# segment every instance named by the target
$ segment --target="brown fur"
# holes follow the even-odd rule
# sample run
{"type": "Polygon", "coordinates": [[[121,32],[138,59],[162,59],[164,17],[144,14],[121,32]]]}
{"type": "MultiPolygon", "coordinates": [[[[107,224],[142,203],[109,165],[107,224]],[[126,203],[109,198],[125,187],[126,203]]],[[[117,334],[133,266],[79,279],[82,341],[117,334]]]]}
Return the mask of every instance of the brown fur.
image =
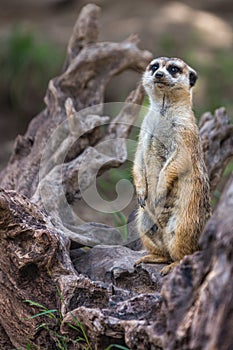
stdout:
{"type": "Polygon", "coordinates": [[[143,244],[150,253],[134,263],[149,262],[158,263],[173,262],[162,270],[162,274],[167,274],[185,255],[190,254],[198,250],[198,242],[199,236],[210,214],[209,183],[200,143],[198,129],[192,109],[191,96],[191,88],[195,83],[197,77],[195,71],[180,59],[159,58],[151,62],[143,77],[143,85],[150,99],[150,110],[142,123],[133,171],[134,182],[140,206],[137,213],[138,227],[143,244]],[[177,65],[179,71],[175,73],[168,70],[177,65]]]}

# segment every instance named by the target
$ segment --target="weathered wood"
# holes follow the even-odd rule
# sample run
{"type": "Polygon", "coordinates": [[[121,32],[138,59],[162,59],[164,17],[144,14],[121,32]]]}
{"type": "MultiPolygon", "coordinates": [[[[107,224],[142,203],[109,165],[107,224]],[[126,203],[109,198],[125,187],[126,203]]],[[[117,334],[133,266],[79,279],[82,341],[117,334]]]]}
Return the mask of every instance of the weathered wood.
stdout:
{"type": "Polygon", "coordinates": [[[28,341],[42,349],[47,348],[47,344],[54,343],[45,330],[39,336],[36,327],[42,320],[29,318],[39,311],[24,302],[28,299],[42,304],[49,309],[61,308],[61,302],[57,290],[56,285],[60,288],[62,293],[66,296],[66,285],[70,288],[73,280],[76,276],[76,272],[73,268],[67,251],[62,239],[55,230],[48,217],[26,198],[12,191],[8,191],[0,190],[0,240],[1,252],[0,256],[1,276],[0,320],[1,324],[14,346],[18,348],[22,347],[26,348],[28,341]]]}
{"type": "Polygon", "coordinates": [[[232,211],[233,201],[233,177],[232,175],[223,193],[219,204],[212,217],[207,224],[205,229],[201,237],[202,252],[186,258],[180,268],[176,270],[174,274],[170,275],[167,282],[162,289],[162,294],[166,301],[163,305],[163,312],[166,317],[166,331],[172,330],[172,333],[164,335],[164,344],[165,348],[169,345],[173,349],[196,349],[200,348],[205,349],[231,349],[233,346],[233,335],[231,331],[233,303],[232,293],[233,289],[232,279],[233,275],[232,267],[233,261],[232,249],[233,239],[233,233],[232,229],[233,221],[232,211]]]}
{"type": "Polygon", "coordinates": [[[97,175],[112,167],[117,167],[124,163],[127,158],[126,140],[139,112],[139,107],[142,102],[144,95],[141,85],[134,91],[130,93],[119,114],[111,121],[103,113],[103,105],[105,88],[111,78],[126,69],[132,69],[138,71],[143,71],[152,57],[151,53],[137,49],[138,40],[135,35],[120,43],[98,43],[98,21],[100,10],[96,5],[87,5],[82,11],[75,25],[68,47],[64,72],[58,77],[50,81],[45,99],[47,108],[32,120],[25,135],[17,137],[13,154],[7,167],[0,175],[0,186],[6,189],[12,189],[23,194],[42,207],[51,215],[60,233],[80,243],[91,246],[102,243],[114,242],[110,236],[109,242],[96,239],[93,234],[87,235],[94,226],[80,228],[78,233],[76,227],[80,224],[69,205],[80,198],[80,193],[93,183],[97,175]],[[107,132],[103,134],[100,127],[104,124],[108,124],[107,132]]]}
{"type": "MultiPolygon", "coordinates": [[[[94,328],[94,335],[96,343],[100,342],[101,336],[106,335],[107,329],[116,340],[122,333],[121,338],[130,349],[148,349],[152,348],[161,349],[231,349],[233,345],[233,335],[231,331],[233,319],[233,300],[232,296],[233,288],[232,280],[233,276],[232,266],[233,262],[232,248],[233,244],[233,234],[232,230],[233,220],[232,212],[233,202],[233,177],[232,175],[222,195],[218,207],[209,221],[201,237],[201,243],[202,251],[196,253],[191,256],[185,257],[178,267],[164,279],[161,293],[162,299],[157,299],[157,309],[152,308],[156,305],[151,301],[147,304],[148,300],[145,294],[144,306],[149,311],[153,309],[155,312],[149,316],[149,320],[144,317],[143,321],[137,321],[134,317],[140,309],[140,303],[135,302],[132,319],[126,312],[132,299],[127,300],[121,315],[114,315],[118,320],[106,317],[106,310],[89,309],[81,306],[75,310],[77,317],[81,318],[89,331],[93,321],[102,325],[98,331],[94,328]],[[113,336],[114,326],[118,325],[117,332],[113,336]],[[120,321],[124,317],[124,322],[120,321]],[[124,328],[123,332],[120,326],[124,328]]],[[[68,319],[64,318],[64,325],[71,318],[67,315],[68,319]]]]}
{"type": "Polygon", "coordinates": [[[233,151],[233,125],[232,125],[229,117],[226,112],[225,108],[220,108],[215,111],[214,116],[209,112],[206,112],[202,117],[200,121],[200,135],[202,142],[203,151],[204,151],[205,162],[207,166],[210,182],[212,192],[215,189],[219,182],[228,162],[232,158],[233,154],[232,149],[233,151]]]}
{"type": "MultiPolygon", "coordinates": [[[[37,189],[39,179],[38,174],[40,165],[40,161],[43,154],[44,148],[57,126],[66,121],[67,116],[66,114],[65,103],[68,98],[72,100],[75,110],[79,111],[92,106],[89,113],[102,115],[105,88],[111,78],[116,75],[127,69],[132,69],[136,71],[143,71],[152,57],[151,53],[141,50],[137,47],[138,41],[137,36],[132,36],[120,43],[101,43],[97,42],[98,34],[98,21],[100,10],[96,5],[87,5],[82,11],[78,19],[69,44],[64,72],[60,76],[55,78],[50,81],[45,99],[47,107],[44,111],[32,120],[25,135],[16,140],[14,151],[8,166],[3,171],[0,176],[1,186],[7,189],[13,189],[31,198],[37,189]]],[[[83,150],[94,144],[99,140],[100,134],[98,128],[94,128],[91,133],[83,136],[76,147],[76,154],[66,155],[69,159],[77,157],[83,150]]],[[[61,146],[62,142],[69,136],[70,132],[69,128],[63,123],[62,134],[59,139],[57,147],[61,146]]],[[[138,89],[132,98],[135,104],[141,104],[143,97],[142,90],[138,89]]],[[[130,115],[136,118],[135,114],[131,113],[130,115]]],[[[68,144],[66,150],[69,151],[68,144]]],[[[118,156],[120,158],[120,149],[118,156]]]]}
{"type": "MultiPolygon", "coordinates": [[[[17,138],[13,154],[8,165],[0,175],[0,215],[0,330],[2,337],[0,344],[6,348],[26,349],[28,344],[42,350],[59,348],[53,330],[67,336],[69,349],[82,349],[84,344],[80,343],[74,345],[70,339],[75,339],[81,334],[69,325],[77,326],[76,319],[81,322],[93,349],[104,349],[111,344],[121,344],[133,349],[233,349],[233,335],[231,331],[233,319],[232,249],[233,245],[233,175],[229,180],[218,204],[201,237],[201,251],[187,257],[165,279],[160,276],[161,265],[144,264],[136,268],[132,264],[143,252],[130,249],[132,242],[137,236],[133,220],[130,226],[128,240],[124,240],[115,228],[95,223],[78,224],[77,219],[68,204],[74,202],[80,197],[82,190],[88,188],[99,174],[110,167],[118,166],[126,160],[127,155],[125,142],[134,123],[143,99],[143,92],[140,85],[130,94],[118,115],[111,120],[103,114],[104,91],[109,80],[115,75],[126,69],[143,70],[151,58],[150,52],[138,50],[136,37],[132,37],[121,43],[97,43],[99,10],[96,5],[88,5],[83,9],[76,24],[67,49],[67,56],[62,74],[50,82],[46,96],[46,109],[32,120],[25,135],[17,138]],[[60,310],[62,317],[56,312],[57,320],[48,319],[45,315],[38,318],[28,319],[39,310],[25,303],[26,298],[42,304],[49,309],[60,310]],[[37,329],[38,324],[49,323],[44,329],[37,329]],[[82,247],[102,244],[88,250],[82,247]],[[71,251],[67,237],[72,239],[71,251]],[[103,131],[101,126],[107,123],[108,127],[103,131]],[[123,248],[116,243],[127,245],[123,248]]],[[[216,188],[226,165],[233,154],[233,128],[224,109],[218,109],[213,117],[210,113],[203,115],[200,124],[200,134],[211,184],[212,191],[216,188]]]]}
{"type": "Polygon", "coordinates": [[[89,277],[92,280],[98,280],[109,284],[113,283],[117,287],[133,291],[138,293],[147,292],[160,291],[162,283],[162,278],[160,275],[161,268],[164,267],[164,264],[152,265],[154,264],[143,264],[140,266],[134,267],[135,261],[144,255],[145,251],[133,251],[126,247],[118,245],[114,246],[110,246],[100,245],[93,248],[86,253],[83,253],[71,251],[73,264],[78,272],[89,277]]]}
{"type": "Polygon", "coordinates": [[[13,346],[10,340],[2,326],[0,324],[0,345],[1,349],[8,350],[12,350],[13,348],[13,346]]]}

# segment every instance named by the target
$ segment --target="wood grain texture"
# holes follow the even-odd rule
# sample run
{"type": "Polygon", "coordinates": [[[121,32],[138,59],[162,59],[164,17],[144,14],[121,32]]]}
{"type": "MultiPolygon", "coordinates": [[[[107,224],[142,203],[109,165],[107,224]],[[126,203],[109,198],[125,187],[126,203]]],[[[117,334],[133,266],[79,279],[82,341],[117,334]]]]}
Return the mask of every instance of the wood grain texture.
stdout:
{"type": "MultiPolygon", "coordinates": [[[[65,227],[60,216],[63,198],[55,181],[61,169],[64,173],[64,192],[72,204],[79,191],[76,175],[79,171],[81,160],[92,163],[95,170],[97,160],[103,160],[104,156],[101,147],[93,151],[98,142],[108,139],[115,141],[116,137],[126,139],[138,110],[123,109],[102,133],[101,127],[104,117],[100,107],[89,114],[75,119],[78,124],[74,127],[72,117],[84,108],[104,102],[104,92],[110,79],[125,69],[143,70],[151,58],[151,54],[138,49],[136,38],[132,37],[121,43],[97,43],[100,11],[96,5],[87,5],[81,13],[69,43],[63,73],[49,83],[46,98],[46,109],[32,120],[25,135],[17,138],[11,160],[0,176],[0,320],[1,346],[5,349],[26,349],[29,341],[37,349],[57,349],[56,339],[49,329],[36,329],[38,325],[49,320],[44,316],[28,320],[39,311],[25,303],[25,299],[36,301],[51,309],[58,309],[62,316],[61,324],[50,320],[49,328],[73,339],[81,334],[68,326],[75,323],[74,315],[81,322],[93,349],[104,349],[111,344],[120,344],[132,349],[233,349],[232,321],[233,307],[233,287],[232,282],[233,248],[233,176],[230,177],[219,202],[201,236],[201,251],[184,258],[171,274],[164,278],[159,275],[162,266],[146,265],[134,269],[132,261],[143,253],[130,248],[115,246],[99,246],[87,251],[83,249],[84,245],[91,246],[97,244],[95,234],[98,230],[105,236],[109,233],[115,235],[114,228],[96,224],[78,227],[70,216],[70,224],[65,227]],[[48,163],[40,174],[42,154],[51,135],[60,123],[66,123],[52,149],[48,163]],[[39,189],[46,188],[48,209],[46,213],[39,189]],[[61,291],[64,301],[59,298],[57,288],[61,291]],[[62,164],[57,164],[57,159],[66,159],[62,164]],[[67,237],[73,238],[71,249],[67,237]],[[117,122],[128,120],[127,126],[117,122]],[[75,133],[82,134],[77,142],[75,133]],[[82,132],[89,129],[93,126],[90,133],[82,132]]],[[[226,112],[220,108],[213,117],[210,113],[203,115],[200,124],[200,133],[212,189],[216,188],[225,166],[233,154],[233,130],[226,112]]],[[[125,161],[126,154],[124,142],[116,142],[105,166],[101,171],[113,166],[118,166],[125,161]]],[[[138,105],[142,102],[143,93],[140,86],[127,98],[138,105]]],[[[91,172],[88,178],[83,170],[83,187],[91,183],[91,172]]],[[[73,345],[70,341],[69,349],[83,349],[83,344],[73,345]]]]}

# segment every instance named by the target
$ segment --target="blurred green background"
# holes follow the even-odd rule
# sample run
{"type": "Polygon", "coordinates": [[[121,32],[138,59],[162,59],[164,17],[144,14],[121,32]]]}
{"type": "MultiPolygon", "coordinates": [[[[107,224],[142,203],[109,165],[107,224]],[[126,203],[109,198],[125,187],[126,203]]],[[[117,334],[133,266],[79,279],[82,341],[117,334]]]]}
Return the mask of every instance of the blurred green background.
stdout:
{"type": "MultiPolygon", "coordinates": [[[[233,34],[232,30],[233,16],[233,0],[180,1],[148,0],[141,1],[137,0],[132,1],[98,0],[93,2],[99,5],[102,9],[100,41],[122,41],[132,33],[137,33],[141,39],[140,47],[151,51],[156,56],[170,56],[182,58],[198,72],[199,78],[198,83],[194,91],[194,109],[198,119],[204,111],[212,111],[221,106],[225,106],[230,116],[233,117],[233,34]]],[[[39,1],[29,0],[0,0],[0,64],[1,68],[0,91],[0,169],[4,167],[9,157],[14,139],[18,133],[24,133],[31,118],[44,108],[43,99],[49,79],[59,74],[64,60],[66,47],[74,24],[81,8],[88,2],[79,0],[43,0],[39,1]]],[[[130,90],[134,88],[141,75],[131,72],[126,72],[110,81],[106,95],[106,102],[123,101],[130,90]]],[[[98,181],[101,193],[106,196],[117,181],[121,178],[131,178],[130,168],[133,164],[125,164],[121,170],[112,170],[98,181]]],[[[114,218],[121,222],[123,218],[114,218]]],[[[231,166],[226,172],[231,172],[231,166]]]]}

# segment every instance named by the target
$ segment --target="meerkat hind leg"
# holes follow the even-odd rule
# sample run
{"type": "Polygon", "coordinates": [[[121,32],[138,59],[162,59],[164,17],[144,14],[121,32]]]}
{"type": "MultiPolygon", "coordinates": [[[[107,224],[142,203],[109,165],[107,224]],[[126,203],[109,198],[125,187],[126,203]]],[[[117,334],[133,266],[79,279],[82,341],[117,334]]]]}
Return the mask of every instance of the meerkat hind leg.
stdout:
{"type": "Polygon", "coordinates": [[[141,263],[168,263],[172,260],[167,257],[161,256],[154,254],[149,254],[135,261],[134,266],[139,265],[141,263]]]}
{"type": "Polygon", "coordinates": [[[175,261],[168,265],[163,268],[162,267],[161,274],[163,276],[165,276],[166,275],[173,270],[175,266],[179,265],[180,261],[175,261]]]}

